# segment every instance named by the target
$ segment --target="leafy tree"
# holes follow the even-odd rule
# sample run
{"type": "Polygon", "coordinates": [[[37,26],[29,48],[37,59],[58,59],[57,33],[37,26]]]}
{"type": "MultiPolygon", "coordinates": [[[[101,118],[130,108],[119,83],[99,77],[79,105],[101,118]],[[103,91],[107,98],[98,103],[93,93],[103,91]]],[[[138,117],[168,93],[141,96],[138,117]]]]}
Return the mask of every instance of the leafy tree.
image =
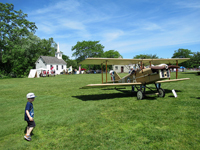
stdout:
{"type": "Polygon", "coordinates": [[[67,62],[67,66],[69,67],[72,66],[72,68],[77,69],[79,68],[79,65],[78,65],[76,60],[71,60],[70,58],[67,62]]]}
{"type": "Polygon", "coordinates": [[[66,63],[69,59],[69,56],[63,54],[62,57],[62,58],[66,63]]]}
{"type": "MultiPolygon", "coordinates": [[[[109,51],[104,52],[103,57],[106,58],[119,58],[119,57],[123,58],[121,54],[117,51],[113,50],[109,50],[109,51]]],[[[108,65],[107,68],[109,70],[113,69],[112,68],[112,65],[108,65]]],[[[106,68],[104,65],[103,67],[104,71],[106,68]]],[[[101,67],[100,65],[98,69],[101,69],[101,67]]]]}
{"type": "Polygon", "coordinates": [[[55,56],[55,46],[53,45],[56,45],[52,38],[46,39],[41,39],[35,35],[31,33],[30,33],[28,37],[21,39],[21,45],[16,45],[12,54],[15,56],[14,59],[10,59],[14,62],[12,62],[12,66],[10,72],[11,72],[17,76],[19,77],[21,76],[28,75],[28,74],[30,70],[31,69],[35,68],[35,63],[40,56],[55,56]]]}
{"type": "Polygon", "coordinates": [[[113,50],[109,50],[109,51],[104,52],[104,58],[117,58],[122,57],[123,59],[122,55],[119,55],[121,54],[117,51],[113,50]]]}
{"type": "Polygon", "coordinates": [[[190,61],[191,61],[191,68],[199,68],[200,64],[200,52],[195,52],[197,53],[194,52],[192,57],[190,61]]]}
{"type": "MultiPolygon", "coordinates": [[[[98,43],[101,41],[84,41],[80,42],[78,41],[76,45],[72,47],[72,51],[73,51],[75,52],[71,55],[76,57],[76,62],[78,63],[86,59],[86,58],[93,57],[103,57],[104,50],[103,52],[104,46],[98,43]]],[[[87,67],[84,64],[84,67],[89,69],[91,68],[94,69],[100,69],[100,66],[98,65],[87,65],[87,67]]]]}
{"type": "MultiPolygon", "coordinates": [[[[177,51],[176,49],[172,57],[173,58],[191,58],[193,53],[193,52],[190,51],[192,50],[184,49],[178,49],[177,51]]],[[[185,66],[183,67],[190,68],[191,66],[191,60],[189,60],[185,62],[178,64],[181,66],[185,66]]]]}
{"type": "Polygon", "coordinates": [[[136,55],[136,56],[132,58],[137,59],[158,59],[158,55],[157,57],[156,54],[152,55],[153,54],[139,54],[141,55],[136,55]]]}
{"type": "Polygon", "coordinates": [[[192,50],[184,49],[178,49],[177,51],[176,49],[172,57],[173,58],[191,58],[191,54],[194,54],[190,51],[192,50]]]}
{"type": "Polygon", "coordinates": [[[100,44],[99,45],[99,41],[84,41],[80,42],[78,41],[76,45],[72,47],[72,51],[74,51],[72,55],[72,56],[76,57],[76,59],[78,63],[83,60],[89,57],[101,57],[103,56],[103,52],[104,46],[100,44]]]}
{"type": "Polygon", "coordinates": [[[13,66],[6,68],[4,73],[6,76],[6,72],[9,73],[10,76],[15,77],[20,77],[27,76],[30,70],[31,69],[35,68],[35,63],[39,57],[40,56],[55,56],[55,50],[56,52],[55,45],[56,45],[52,38],[46,39],[41,39],[32,33],[30,33],[27,37],[21,38],[20,43],[21,44],[15,44],[9,54],[10,55],[4,55],[3,59],[4,58],[6,57],[9,59],[10,63],[13,66]]]}
{"type": "Polygon", "coordinates": [[[76,60],[73,60],[68,57],[70,56],[62,55],[62,59],[65,61],[66,61],[68,69],[71,65],[72,67],[73,68],[78,69],[79,67],[76,60]]]}
{"type": "MultiPolygon", "coordinates": [[[[29,35],[30,32],[34,32],[37,28],[35,24],[36,23],[30,22],[26,19],[27,15],[28,14],[24,14],[21,10],[18,11],[14,10],[14,6],[15,5],[6,3],[7,4],[0,3],[0,52],[0,69],[5,71],[5,72],[9,73],[12,71],[13,65],[16,65],[16,58],[21,57],[18,59],[22,59],[25,49],[20,46],[23,44],[25,38],[29,35]]],[[[19,66],[21,66],[20,64],[19,62],[19,66]]]]}

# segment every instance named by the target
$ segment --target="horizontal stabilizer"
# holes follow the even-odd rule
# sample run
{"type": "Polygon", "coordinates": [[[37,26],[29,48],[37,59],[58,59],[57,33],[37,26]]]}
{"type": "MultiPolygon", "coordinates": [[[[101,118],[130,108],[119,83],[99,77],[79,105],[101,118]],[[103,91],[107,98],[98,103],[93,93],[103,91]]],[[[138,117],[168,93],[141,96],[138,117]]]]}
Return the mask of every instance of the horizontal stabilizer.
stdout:
{"type": "Polygon", "coordinates": [[[154,83],[159,83],[172,82],[178,81],[189,80],[191,78],[182,78],[180,79],[174,79],[168,80],[158,81],[154,83]]]}
{"type": "Polygon", "coordinates": [[[125,86],[129,86],[138,85],[142,85],[142,83],[140,82],[136,83],[116,83],[102,84],[90,84],[86,86],[79,88],[81,89],[96,88],[103,88],[110,87],[125,86]]]}

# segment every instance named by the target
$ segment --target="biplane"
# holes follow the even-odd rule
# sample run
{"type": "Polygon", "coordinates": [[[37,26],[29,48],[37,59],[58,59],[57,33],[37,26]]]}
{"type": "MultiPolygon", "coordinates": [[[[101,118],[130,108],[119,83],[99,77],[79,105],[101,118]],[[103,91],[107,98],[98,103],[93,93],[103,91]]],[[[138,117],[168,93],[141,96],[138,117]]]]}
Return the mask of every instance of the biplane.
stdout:
{"type": "Polygon", "coordinates": [[[102,84],[90,84],[80,88],[80,89],[97,88],[115,87],[122,86],[129,86],[133,87],[134,86],[137,90],[137,98],[138,100],[142,100],[146,95],[146,91],[147,87],[150,91],[154,90],[146,85],[150,84],[155,84],[155,88],[157,92],[156,94],[160,97],[164,97],[165,95],[165,90],[159,87],[161,86],[158,86],[162,83],[180,81],[187,80],[190,78],[184,78],[178,79],[178,67],[179,69],[178,63],[181,63],[190,59],[191,58],[182,58],[160,59],[132,59],[112,58],[88,58],[79,63],[80,64],[86,64],[101,65],[102,71],[102,84]],[[114,71],[110,72],[111,77],[111,81],[107,82],[107,65],[128,65],[130,64],[137,64],[139,67],[139,69],[132,70],[130,73],[122,78],[114,71]],[[176,68],[176,79],[170,79],[170,69],[173,69],[176,68]],[[104,84],[103,79],[103,65],[106,65],[106,81],[104,84]],[[150,66],[148,68],[144,68],[144,66],[148,66],[146,65],[150,66]]]}

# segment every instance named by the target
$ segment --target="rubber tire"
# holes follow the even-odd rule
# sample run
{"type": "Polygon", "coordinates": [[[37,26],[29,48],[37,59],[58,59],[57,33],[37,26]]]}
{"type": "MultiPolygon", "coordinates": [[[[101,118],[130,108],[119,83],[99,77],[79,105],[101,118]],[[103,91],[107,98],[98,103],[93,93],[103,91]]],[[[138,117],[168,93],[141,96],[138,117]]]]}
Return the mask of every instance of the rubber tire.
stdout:
{"type": "Polygon", "coordinates": [[[158,91],[159,91],[159,95],[157,96],[161,97],[165,97],[165,90],[161,88],[159,88],[158,91]]]}
{"type": "Polygon", "coordinates": [[[137,93],[137,98],[138,100],[142,100],[144,97],[144,95],[142,91],[140,89],[137,93]]]}

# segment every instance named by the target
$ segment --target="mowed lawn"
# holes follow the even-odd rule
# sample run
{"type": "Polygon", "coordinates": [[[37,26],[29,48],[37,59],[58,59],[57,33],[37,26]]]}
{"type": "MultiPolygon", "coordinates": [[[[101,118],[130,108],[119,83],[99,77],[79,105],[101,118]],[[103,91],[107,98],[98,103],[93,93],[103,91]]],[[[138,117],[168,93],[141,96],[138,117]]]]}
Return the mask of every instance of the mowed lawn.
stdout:
{"type": "MultiPolygon", "coordinates": [[[[154,95],[146,97],[144,100],[137,100],[136,93],[131,93],[131,86],[124,89],[115,89],[111,88],[102,90],[97,88],[89,89],[78,89],[81,87],[93,83],[101,83],[101,74],[63,75],[54,77],[38,78],[0,79],[0,149],[4,150],[9,149],[21,150],[26,149],[73,149],[88,150],[99,149],[108,150],[146,149],[199,149],[200,145],[200,77],[192,72],[186,72],[184,73],[179,73],[179,78],[189,77],[190,80],[179,82],[163,83],[162,87],[166,92],[165,98],[160,98],[154,95]],[[26,124],[24,120],[24,111],[27,100],[25,95],[30,92],[34,92],[37,97],[33,103],[34,105],[36,127],[33,132],[32,141],[25,141],[23,137],[26,124]],[[172,91],[173,88],[177,93],[178,97],[174,98],[172,91]]],[[[173,79],[176,73],[172,73],[173,79]]]]}

